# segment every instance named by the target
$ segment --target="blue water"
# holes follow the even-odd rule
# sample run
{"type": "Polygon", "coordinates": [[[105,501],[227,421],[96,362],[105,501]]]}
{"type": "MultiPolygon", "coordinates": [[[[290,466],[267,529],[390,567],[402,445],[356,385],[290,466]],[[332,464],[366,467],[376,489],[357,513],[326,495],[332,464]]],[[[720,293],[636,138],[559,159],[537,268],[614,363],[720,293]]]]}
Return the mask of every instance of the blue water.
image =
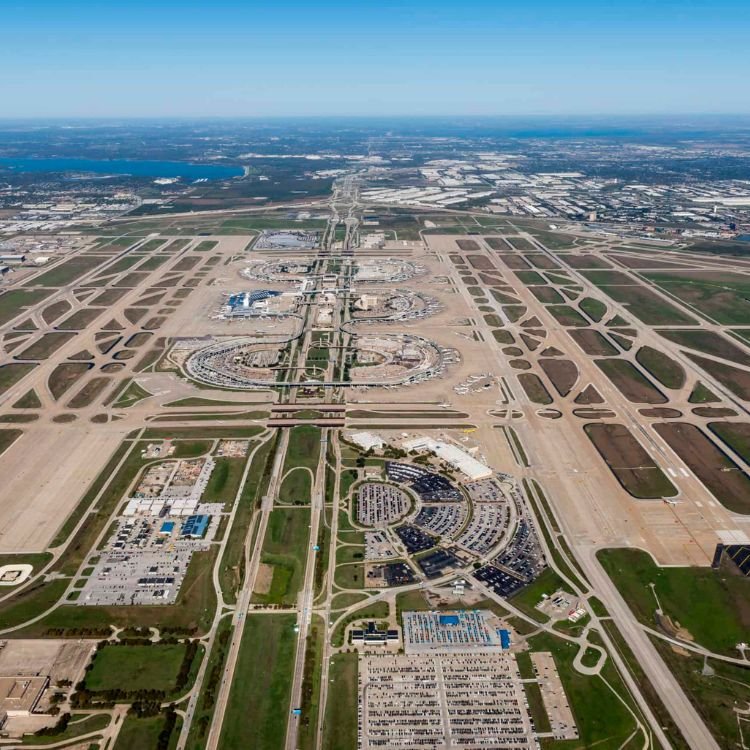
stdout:
{"type": "Polygon", "coordinates": [[[188,180],[207,179],[226,179],[243,175],[243,167],[236,166],[214,165],[172,161],[128,160],[117,159],[111,160],[100,160],[73,158],[28,158],[0,157],[0,168],[9,168],[22,172],[85,172],[110,175],[114,174],[140,177],[183,178],[188,180]]]}
{"type": "Polygon", "coordinates": [[[735,237],[736,240],[750,242],[750,234],[743,234],[745,235],[740,235],[735,237]]]}

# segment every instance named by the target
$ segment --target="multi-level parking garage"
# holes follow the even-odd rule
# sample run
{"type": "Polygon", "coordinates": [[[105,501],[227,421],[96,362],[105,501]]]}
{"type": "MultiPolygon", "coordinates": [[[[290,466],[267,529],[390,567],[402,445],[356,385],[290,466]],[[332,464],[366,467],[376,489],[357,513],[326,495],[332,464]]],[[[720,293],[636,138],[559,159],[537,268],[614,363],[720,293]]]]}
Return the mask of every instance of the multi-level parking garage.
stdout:
{"type": "Polygon", "coordinates": [[[313,231],[291,230],[263,231],[253,245],[253,250],[266,250],[270,249],[281,250],[309,250],[313,249],[318,245],[320,238],[320,233],[313,231]]]}
{"type": "Polygon", "coordinates": [[[441,306],[435,298],[423,293],[405,289],[397,289],[392,291],[376,291],[352,295],[350,301],[351,324],[365,323],[370,324],[380,323],[385,324],[390,324],[422,319],[434,314],[440,310],[441,306]]]}
{"type": "Polygon", "coordinates": [[[352,284],[388,284],[399,283],[426,273],[426,268],[412,261],[398,258],[378,258],[357,261],[354,265],[352,277],[352,284]]]}
{"type": "MultiPolygon", "coordinates": [[[[357,336],[352,338],[353,364],[348,371],[348,377],[327,381],[313,381],[325,386],[349,387],[353,386],[376,387],[411,385],[441,375],[449,363],[455,361],[456,353],[421,337],[395,334],[377,334],[372,336],[357,336]]],[[[184,368],[189,377],[211,385],[231,388],[288,387],[294,383],[277,380],[272,368],[277,364],[282,345],[296,337],[291,336],[283,342],[271,345],[248,336],[215,342],[197,350],[187,358],[184,368]]]]}
{"type": "Polygon", "coordinates": [[[259,260],[249,265],[240,272],[241,276],[250,279],[279,283],[294,283],[310,277],[314,264],[309,260],[298,258],[290,258],[283,260],[259,260]]]}

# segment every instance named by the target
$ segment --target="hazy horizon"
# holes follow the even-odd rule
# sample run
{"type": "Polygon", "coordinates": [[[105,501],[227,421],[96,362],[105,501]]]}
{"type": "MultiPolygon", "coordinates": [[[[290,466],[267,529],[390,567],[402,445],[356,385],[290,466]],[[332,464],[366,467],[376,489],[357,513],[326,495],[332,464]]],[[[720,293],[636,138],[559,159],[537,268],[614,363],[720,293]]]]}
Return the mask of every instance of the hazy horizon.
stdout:
{"type": "Polygon", "coordinates": [[[750,114],[750,101],[740,93],[747,88],[749,15],[747,6],[733,0],[648,3],[643,0],[628,0],[610,8],[582,0],[563,5],[543,0],[520,6],[477,0],[461,4],[415,0],[358,6],[335,0],[314,4],[292,1],[274,5],[222,0],[209,5],[191,0],[153,4],[137,0],[125,6],[77,0],[62,4],[41,0],[33,5],[10,1],[2,10],[5,32],[0,64],[15,74],[0,81],[1,116],[14,119],[187,118],[206,116],[229,118],[368,117],[450,117],[451,112],[474,117],[561,116],[692,116],[722,113],[750,114]]]}

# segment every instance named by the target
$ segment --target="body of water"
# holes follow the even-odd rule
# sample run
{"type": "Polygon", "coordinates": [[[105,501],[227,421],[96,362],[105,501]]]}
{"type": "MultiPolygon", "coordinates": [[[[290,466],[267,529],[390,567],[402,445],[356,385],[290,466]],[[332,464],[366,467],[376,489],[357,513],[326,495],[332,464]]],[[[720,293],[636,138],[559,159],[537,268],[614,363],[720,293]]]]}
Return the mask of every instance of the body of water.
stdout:
{"type": "Polygon", "coordinates": [[[0,157],[0,169],[7,168],[22,172],[85,172],[106,175],[128,175],[136,177],[159,178],[182,178],[187,180],[208,179],[225,179],[242,176],[244,172],[242,167],[212,164],[198,164],[174,161],[138,160],[100,160],[73,158],[30,158],[0,157]]]}

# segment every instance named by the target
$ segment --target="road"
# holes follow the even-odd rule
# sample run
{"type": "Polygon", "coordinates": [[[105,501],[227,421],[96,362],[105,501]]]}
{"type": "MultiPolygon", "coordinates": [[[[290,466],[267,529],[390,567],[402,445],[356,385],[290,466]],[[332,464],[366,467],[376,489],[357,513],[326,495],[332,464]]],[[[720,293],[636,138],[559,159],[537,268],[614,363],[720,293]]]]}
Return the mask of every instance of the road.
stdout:
{"type": "Polygon", "coordinates": [[[288,443],[289,432],[285,430],[281,432],[278,449],[275,456],[267,493],[263,499],[261,508],[258,512],[260,521],[255,546],[251,553],[247,548],[247,553],[251,555],[246,574],[233,616],[233,630],[225,666],[216,701],[213,719],[206,744],[206,750],[216,750],[219,746],[221,731],[239,655],[245,619],[256,582],[262,554],[262,541],[265,536],[270,513],[273,508],[273,498],[277,497],[288,443]]]}

